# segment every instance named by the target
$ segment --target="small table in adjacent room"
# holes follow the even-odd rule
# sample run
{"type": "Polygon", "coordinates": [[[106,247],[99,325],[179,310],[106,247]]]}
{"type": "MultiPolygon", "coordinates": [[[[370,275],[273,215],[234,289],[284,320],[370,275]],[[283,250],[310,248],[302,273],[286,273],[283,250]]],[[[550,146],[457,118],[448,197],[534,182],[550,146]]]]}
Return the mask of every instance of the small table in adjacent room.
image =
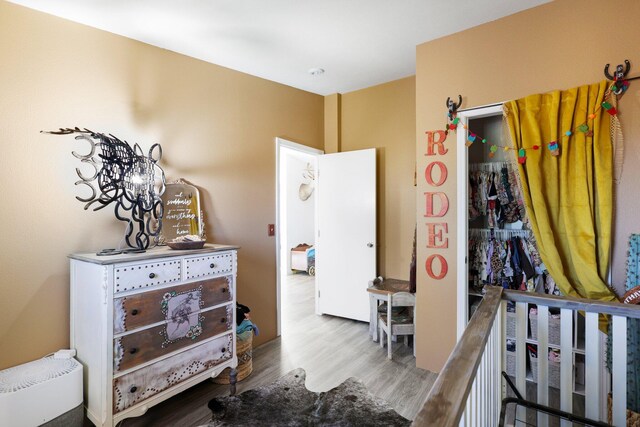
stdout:
{"type": "Polygon", "coordinates": [[[378,342],[378,319],[377,310],[380,303],[388,301],[389,295],[398,292],[410,292],[410,286],[409,281],[389,278],[381,281],[377,279],[372,281],[367,289],[369,293],[370,305],[370,327],[369,332],[374,342],[378,342]]]}

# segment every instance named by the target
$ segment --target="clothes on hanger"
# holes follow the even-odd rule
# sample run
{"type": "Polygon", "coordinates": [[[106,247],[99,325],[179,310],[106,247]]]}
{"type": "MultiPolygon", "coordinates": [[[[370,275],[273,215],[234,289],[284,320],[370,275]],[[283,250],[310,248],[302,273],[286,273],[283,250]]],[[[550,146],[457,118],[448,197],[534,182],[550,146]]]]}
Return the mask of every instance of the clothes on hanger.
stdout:
{"type": "Polygon", "coordinates": [[[510,289],[559,295],[559,290],[543,264],[532,238],[527,230],[485,230],[469,229],[469,252],[468,256],[469,264],[469,286],[479,293],[485,285],[495,285],[510,289]]]}
{"type": "Polygon", "coordinates": [[[484,215],[490,228],[503,227],[505,223],[513,223],[522,219],[521,199],[519,186],[515,169],[510,163],[504,162],[471,164],[469,176],[469,219],[473,220],[484,215]]]}
{"type": "Polygon", "coordinates": [[[489,229],[469,229],[469,286],[479,293],[486,284],[518,290],[559,295],[559,290],[542,261],[533,237],[528,230],[504,229],[506,224],[513,224],[521,221],[526,227],[528,222],[525,213],[521,189],[515,165],[510,162],[469,163],[468,198],[468,214],[470,222],[482,218],[479,222],[489,229]]]}

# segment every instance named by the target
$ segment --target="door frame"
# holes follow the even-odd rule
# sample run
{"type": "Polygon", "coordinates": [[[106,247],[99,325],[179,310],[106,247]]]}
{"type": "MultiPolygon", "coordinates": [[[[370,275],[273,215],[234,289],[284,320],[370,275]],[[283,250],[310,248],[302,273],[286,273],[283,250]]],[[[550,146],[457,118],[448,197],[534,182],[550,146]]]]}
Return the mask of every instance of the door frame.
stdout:
{"type": "Polygon", "coordinates": [[[458,111],[457,116],[460,120],[456,134],[456,161],[458,189],[457,194],[457,259],[465,262],[457,262],[457,341],[461,338],[468,322],[468,207],[468,192],[467,188],[468,176],[468,151],[465,144],[467,139],[468,133],[467,127],[470,119],[478,119],[502,114],[503,103],[489,105],[458,111]]]}
{"type": "MultiPolygon", "coordinates": [[[[275,138],[276,162],[276,220],[275,226],[276,270],[277,288],[276,286],[277,312],[277,336],[281,336],[281,315],[282,311],[281,302],[282,278],[281,271],[281,264],[283,261],[281,255],[281,232],[282,228],[280,207],[281,197],[280,190],[281,184],[280,180],[281,166],[281,157],[283,154],[283,149],[292,150],[316,157],[325,153],[324,151],[310,147],[288,140],[278,137],[275,138]]],[[[319,314],[318,299],[317,279],[315,282],[315,313],[319,314]]],[[[314,235],[317,236],[318,225],[317,222],[317,202],[314,214],[314,235]]]]}

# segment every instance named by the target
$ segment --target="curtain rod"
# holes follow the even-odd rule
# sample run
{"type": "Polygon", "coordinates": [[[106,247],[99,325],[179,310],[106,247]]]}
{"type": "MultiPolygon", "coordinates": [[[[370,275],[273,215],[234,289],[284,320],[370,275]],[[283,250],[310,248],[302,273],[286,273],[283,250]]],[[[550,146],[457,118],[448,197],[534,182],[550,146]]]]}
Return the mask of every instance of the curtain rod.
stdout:
{"type": "MultiPolygon", "coordinates": [[[[504,102],[499,102],[497,103],[484,105],[482,106],[472,107],[458,110],[458,112],[463,112],[474,111],[474,110],[486,108],[500,106],[504,104],[504,102]]],[[[640,75],[634,77],[623,79],[629,81],[640,79],[640,75]]]]}

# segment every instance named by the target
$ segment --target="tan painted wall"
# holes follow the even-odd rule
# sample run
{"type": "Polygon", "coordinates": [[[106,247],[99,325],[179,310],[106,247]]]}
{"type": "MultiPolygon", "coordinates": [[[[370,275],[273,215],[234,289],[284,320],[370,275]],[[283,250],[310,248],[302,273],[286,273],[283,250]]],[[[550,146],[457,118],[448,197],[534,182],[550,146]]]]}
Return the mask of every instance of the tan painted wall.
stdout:
{"type": "Polygon", "coordinates": [[[341,94],[333,94],[324,97],[324,152],[327,154],[336,153],[341,151],[341,145],[340,141],[341,137],[341,94]]]}
{"type": "Polygon", "coordinates": [[[275,137],[281,137],[318,148],[323,146],[323,97],[247,75],[0,1],[0,171],[3,205],[0,216],[0,369],[36,358],[68,345],[68,253],[116,246],[124,230],[109,208],[100,212],[85,212],[73,196],[86,193],[73,186],[78,161],[69,152],[83,149],[70,137],[42,135],[38,131],[74,125],[111,133],[147,148],[157,141],[165,149],[162,164],[169,179],[182,177],[201,187],[209,241],[239,245],[238,299],[252,308],[252,313],[262,332],[256,344],[276,337],[275,239],[267,236],[267,223],[275,223],[275,137]]]}
{"type": "Polygon", "coordinates": [[[410,77],[365,89],[343,94],[341,105],[341,151],[350,151],[368,148],[377,148],[378,192],[378,224],[377,228],[378,244],[378,273],[384,276],[408,280],[415,223],[415,188],[414,183],[415,161],[415,77],[410,77]]]}
{"type": "MultiPolygon", "coordinates": [[[[451,207],[445,219],[449,224],[449,250],[427,250],[423,192],[429,191],[421,176],[427,163],[425,131],[443,128],[446,98],[462,94],[465,108],[519,98],[530,94],[569,88],[602,80],[605,63],[617,64],[628,58],[633,65],[631,75],[640,75],[640,54],[636,45],[640,39],[640,2],[633,0],[610,2],[595,0],[559,0],[551,3],[438,40],[417,46],[417,71],[416,75],[417,119],[416,127],[418,172],[417,215],[419,221],[418,236],[418,351],[417,366],[436,371],[440,370],[454,345],[456,337],[456,209],[455,146],[453,135],[445,143],[449,150],[441,159],[448,165],[449,178],[442,188],[449,196],[451,207]],[[448,276],[439,281],[428,281],[424,267],[427,256],[433,253],[443,253],[449,264],[448,276]]],[[[624,264],[628,233],[640,231],[640,224],[636,214],[640,209],[637,187],[640,175],[637,163],[640,158],[640,81],[635,81],[620,103],[620,107],[626,142],[623,181],[617,190],[617,205],[614,259],[614,279],[617,284],[624,282],[624,264]]]]}

